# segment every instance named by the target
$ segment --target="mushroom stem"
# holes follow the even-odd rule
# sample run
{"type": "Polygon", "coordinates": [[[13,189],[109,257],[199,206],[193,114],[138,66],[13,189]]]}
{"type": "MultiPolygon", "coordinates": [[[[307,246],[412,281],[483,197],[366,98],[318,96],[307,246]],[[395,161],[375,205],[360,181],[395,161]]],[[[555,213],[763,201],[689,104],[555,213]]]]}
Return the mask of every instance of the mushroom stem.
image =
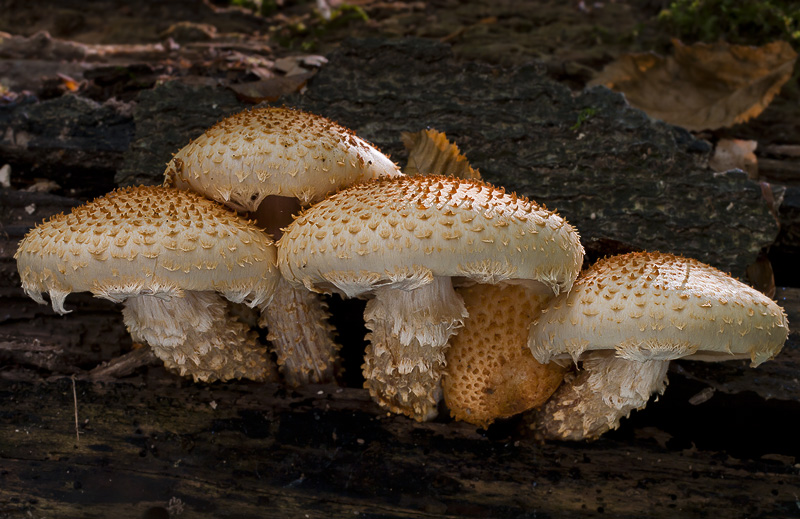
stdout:
{"type": "Polygon", "coordinates": [[[436,406],[441,398],[441,375],[446,364],[445,355],[448,340],[462,325],[468,314],[461,297],[454,291],[449,277],[434,277],[431,283],[408,291],[399,289],[379,288],[375,290],[375,297],[367,303],[365,314],[366,327],[372,332],[367,336],[371,343],[366,349],[363,371],[365,378],[365,386],[376,401],[393,412],[405,414],[419,421],[425,421],[437,416],[436,406]]]}
{"type": "Polygon", "coordinates": [[[183,297],[162,298],[146,295],[132,296],[125,300],[123,311],[124,321],[134,341],[144,342],[151,346],[156,356],[163,361],[167,368],[178,371],[182,376],[190,375],[197,381],[208,382],[244,378],[260,381],[275,380],[276,372],[265,348],[257,343],[257,335],[230,313],[227,301],[215,292],[185,292],[183,297]]]}
{"type": "Polygon", "coordinates": [[[335,381],[335,366],[340,346],[332,338],[333,327],[327,322],[330,316],[327,305],[318,295],[303,288],[294,288],[282,277],[277,286],[270,304],[261,306],[261,315],[258,325],[269,329],[268,339],[277,354],[277,361],[285,382],[290,386],[296,387],[311,383],[326,383],[335,381]]]}
{"type": "Polygon", "coordinates": [[[546,439],[569,440],[594,439],[606,432],[618,428],[621,418],[629,416],[630,411],[643,408],[654,393],[663,393],[667,384],[668,360],[632,361],[617,357],[611,352],[596,351],[584,355],[582,367],[572,381],[565,381],[547,402],[537,417],[537,423],[533,426],[540,431],[546,439]]]}

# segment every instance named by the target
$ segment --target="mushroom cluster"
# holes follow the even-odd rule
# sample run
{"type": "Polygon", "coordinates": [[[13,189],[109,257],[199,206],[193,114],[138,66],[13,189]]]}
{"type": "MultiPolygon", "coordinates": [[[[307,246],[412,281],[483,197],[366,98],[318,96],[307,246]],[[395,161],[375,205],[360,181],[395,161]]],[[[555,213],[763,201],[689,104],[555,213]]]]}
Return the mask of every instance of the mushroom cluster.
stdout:
{"type": "MultiPolygon", "coordinates": [[[[251,217],[276,241],[301,207],[317,202],[341,188],[363,180],[400,175],[398,167],[376,148],[347,129],[323,117],[292,109],[267,107],[240,112],[220,121],[175,154],[165,170],[165,185],[194,191],[251,217]]],[[[272,302],[261,306],[260,324],[269,330],[268,338],[277,355],[279,365],[285,381],[292,386],[333,381],[339,345],[334,341],[326,304],[317,295],[306,290],[298,290],[279,278],[272,302]]]]}
{"type": "Polygon", "coordinates": [[[530,201],[480,181],[438,176],[419,176],[376,180],[347,188],[306,210],[288,227],[279,242],[279,266],[284,279],[314,291],[334,291],[347,297],[370,297],[364,315],[370,334],[364,367],[365,385],[379,404],[422,421],[435,417],[441,394],[441,378],[448,342],[469,315],[460,296],[453,290],[452,277],[484,284],[519,283],[538,293],[558,294],[569,290],[582,265],[583,251],[577,232],[559,216],[530,201]]]}
{"type": "MultiPolygon", "coordinates": [[[[691,259],[660,253],[636,253],[606,258],[581,273],[584,252],[577,231],[559,215],[534,202],[474,178],[458,178],[429,174],[407,177],[375,147],[328,119],[287,108],[262,108],[242,112],[222,120],[177,153],[166,167],[164,187],[122,188],[35,227],[22,239],[15,257],[25,293],[42,304],[47,291],[54,311],[66,314],[63,302],[68,293],[81,290],[123,304],[123,319],[134,339],[149,344],[167,367],[200,381],[246,378],[263,381],[279,377],[266,348],[241,317],[241,304],[260,310],[259,326],[266,327],[284,382],[290,386],[333,381],[338,349],[320,292],[367,299],[364,317],[369,332],[363,367],[364,383],[376,403],[422,422],[436,416],[442,399],[454,418],[485,427],[497,419],[539,407],[535,427],[548,439],[594,439],[665,388],[668,362],[673,359],[718,360],[749,358],[754,366],[777,355],[789,335],[785,312],[766,296],[711,267],[691,259]]],[[[443,134],[427,132],[415,141],[416,169],[438,164],[453,164],[468,177],[479,176],[443,134]]]]}
{"type": "Polygon", "coordinates": [[[256,334],[230,312],[229,303],[245,303],[250,306],[262,305],[270,300],[280,276],[275,264],[276,248],[271,238],[251,223],[218,205],[195,194],[161,187],[121,188],[72,210],[70,214],[57,215],[32,229],[20,243],[15,256],[24,292],[39,303],[46,303],[41,294],[47,291],[54,311],[67,314],[63,301],[70,292],[88,291],[98,297],[124,304],[123,314],[125,323],[135,340],[149,344],[167,367],[201,381],[226,380],[234,378],[274,379],[274,369],[265,348],[258,343],[256,334]]]}

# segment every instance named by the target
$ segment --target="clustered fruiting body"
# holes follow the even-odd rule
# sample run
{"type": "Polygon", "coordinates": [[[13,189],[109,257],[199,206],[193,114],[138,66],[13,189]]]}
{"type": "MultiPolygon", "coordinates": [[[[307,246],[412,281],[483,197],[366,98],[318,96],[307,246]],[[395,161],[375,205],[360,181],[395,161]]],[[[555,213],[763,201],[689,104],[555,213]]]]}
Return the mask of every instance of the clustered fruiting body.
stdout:
{"type": "Polygon", "coordinates": [[[167,365],[200,381],[243,377],[261,380],[270,378],[271,366],[265,350],[241,322],[229,315],[227,302],[244,303],[254,307],[270,300],[279,276],[275,265],[276,249],[271,239],[252,224],[212,202],[190,193],[158,186],[120,189],[72,210],[70,214],[60,214],[32,229],[21,242],[15,256],[24,291],[38,303],[44,303],[41,293],[48,292],[54,311],[66,314],[63,304],[68,293],[88,291],[96,296],[125,304],[124,314],[125,322],[135,339],[147,342],[167,365]]]}
{"type": "MultiPolygon", "coordinates": [[[[56,312],[65,314],[64,299],[70,292],[83,291],[124,304],[123,319],[134,339],[149,344],[168,368],[202,381],[244,378],[269,381],[277,376],[265,348],[258,343],[257,335],[239,317],[242,303],[260,310],[259,326],[267,326],[285,382],[292,386],[333,380],[338,347],[333,340],[326,307],[315,291],[368,298],[364,316],[370,334],[363,367],[365,386],[380,405],[423,421],[435,416],[442,395],[454,418],[485,427],[494,421],[542,405],[534,425],[547,439],[594,439],[665,388],[668,363],[671,359],[719,360],[749,358],[754,366],[777,355],[789,334],[784,310],[764,295],[699,261],[658,253],[634,253],[603,259],[579,275],[584,253],[577,232],[564,219],[529,200],[477,180],[430,175],[405,178],[387,157],[351,132],[327,119],[290,109],[266,108],[242,112],[221,121],[176,154],[165,170],[165,187],[123,188],[36,226],[23,238],[15,257],[25,293],[41,304],[46,291],[56,312]],[[213,200],[256,219],[256,224],[219,206],[213,200]],[[580,370],[563,376],[570,361],[580,370]],[[292,215],[314,202],[295,219],[292,215]]],[[[478,175],[441,133],[418,134],[411,155],[415,168],[446,167],[469,177],[478,175]]]]}
{"type": "Polygon", "coordinates": [[[468,316],[461,298],[454,292],[450,277],[468,278],[480,283],[520,282],[556,294],[569,289],[580,268],[584,254],[577,233],[561,217],[525,199],[479,181],[436,176],[394,178],[365,183],[347,188],[303,212],[286,230],[279,243],[279,266],[285,279],[313,290],[334,290],[348,297],[371,296],[364,315],[371,334],[364,365],[365,384],[379,404],[422,421],[436,415],[436,406],[441,395],[440,382],[447,342],[468,316]]]}
{"type": "MultiPolygon", "coordinates": [[[[288,108],[262,108],[240,112],[220,121],[178,152],[168,164],[165,173],[165,184],[194,191],[236,210],[248,214],[276,240],[302,206],[313,203],[346,186],[368,179],[401,175],[398,167],[376,148],[347,129],[323,117],[288,108]]],[[[270,305],[262,305],[259,325],[266,326],[285,381],[291,386],[332,381],[339,347],[333,338],[326,305],[317,295],[304,290],[298,290],[281,280],[270,305]]]]}

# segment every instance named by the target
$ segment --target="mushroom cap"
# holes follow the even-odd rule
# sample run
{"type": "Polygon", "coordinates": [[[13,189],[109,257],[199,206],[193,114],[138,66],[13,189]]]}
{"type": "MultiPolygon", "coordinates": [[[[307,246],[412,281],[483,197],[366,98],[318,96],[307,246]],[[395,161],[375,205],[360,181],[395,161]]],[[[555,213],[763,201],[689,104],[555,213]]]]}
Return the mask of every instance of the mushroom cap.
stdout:
{"type": "Polygon", "coordinates": [[[788,323],[783,309],[763,294],[712,267],[693,259],[654,252],[650,253],[633,253],[611,257],[599,261],[579,276],[571,292],[555,298],[532,324],[528,343],[534,355],[541,362],[568,355],[577,361],[584,351],[614,349],[619,357],[634,361],[665,360],[687,357],[699,360],[726,360],[749,357],[755,366],[771,358],[780,351],[788,335],[788,323]]]}
{"type": "Polygon", "coordinates": [[[31,230],[20,243],[15,256],[24,291],[37,302],[44,303],[41,292],[49,292],[54,310],[64,314],[63,301],[69,292],[90,291],[96,296],[120,302],[132,295],[180,296],[184,290],[197,291],[216,290],[233,302],[246,302],[252,306],[271,298],[280,274],[276,266],[276,248],[269,236],[248,221],[219,205],[192,193],[168,188],[151,186],[119,189],[72,210],[70,214],[57,214],[31,230]]]}
{"type": "Polygon", "coordinates": [[[337,290],[352,298],[379,287],[411,289],[431,283],[434,276],[460,276],[489,284],[512,280],[537,280],[557,294],[570,288],[582,265],[583,251],[578,234],[563,218],[529,200],[480,181],[438,176],[417,176],[383,179],[352,186],[309,208],[290,225],[279,242],[279,266],[284,277],[291,282],[300,283],[313,290],[337,290]]]}
{"type": "Polygon", "coordinates": [[[338,124],[323,117],[292,109],[269,107],[244,111],[222,120],[175,154],[165,170],[165,185],[190,189],[239,211],[254,211],[266,196],[274,195],[298,198],[303,204],[313,203],[347,185],[377,177],[401,175],[399,168],[375,147],[338,124]]]}
{"type": "Polygon", "coordinates": [[[518,285],[477,285],[457,290],[470,314],[458,334],[451,338],[446,354],[446,366],[442,384],[444,399],[454,419],[468,422],[485,428],[498,418],[506,418],[542,405],[559,386],[567,369],[554,362],[543,364],[535,360],[527,346],[528,329],[536,312],[552,295],[536,294],[518,285]]]}

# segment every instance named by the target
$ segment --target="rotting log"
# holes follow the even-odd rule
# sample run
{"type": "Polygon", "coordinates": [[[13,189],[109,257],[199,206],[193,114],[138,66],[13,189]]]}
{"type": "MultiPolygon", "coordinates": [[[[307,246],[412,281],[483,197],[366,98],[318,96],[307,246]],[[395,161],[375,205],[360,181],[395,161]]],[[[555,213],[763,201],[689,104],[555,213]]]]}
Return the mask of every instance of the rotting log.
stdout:
{"type": "MultiPolygon", "coordinates": [[[[646,424],[625,435],[610,436],[593,443],[541,444],[511,428],[487,436],[464,424],[417,423],[398,416],[386,417],[362,390],[317,386],[288,394],[274,387],[240,383],[206,386],[189,384],[156,372],[143,379],[111,384],[75,383],[75,397],[69,378],[43,383],[3,380],[0,393],[14,408],[0,411],[0,517],[161,517],[149,514],[182,511],[189,517],[549,517],[605,515],[626,518],[655,517],[704,517],[710,510],[718,517],[791,517],[797,515],[796,493],[800,480],[792,454],[769,442],[772,432],[764,430],[740,439],[739,457],[713,448],[699,448],[646,424]],[[76,439],[75,408],[77,404],[80,439],[76,439]],[[752,450],[752,442],[767,444],[752,450]]],[[[729,416],[713,431],[720,434],[737,422],[729,416]]],[[[680,413],[666,405],[653,405],[649,412],[680,413]]]]}
{"type": "MultiPolygon", "coordinates": [[[[102,192],[117,183],[158,182],[169,155],[221,117],[245,107],[227,89],[176,81],[141,91],[134,106],[102,105],[69,96],[39,103],[34,100],[0,107],[0,119],[7,129],[27,131],[26,139],[0,139],[0,153],[11,162],[14,188],[32,185],[38,175],[57,181],[64,196],[0,188],[0,434],[0,517],[159,517],[182,510],[191,517],[543,517],[609,515],[617,517],[700,517],[707,516],[796,517],[799,451],[787,418],[800,413],[798,336],[794,333],[779,358],[752,370],[744,363],[673,363],[666,395],[622,423],[622,428],[591,444],[537,444],[520,418],[501,422],[484,431],[446,420],[423,424],[382,414],[362,389],[319,386],[296,392],[250,383],[194,385],[151,365],[115,382],[91,383],[91,369],[131,349],[118,306],[83,295],[70,295],[66,305],[76,311],[63,317],[27,299],[19,288],[12,254],[28,227],[102,192]],[[71,375],[75,375],[80,438],[76,444],[71,375]]],[[[594,90],[575,97],[531,67],[508,69],[454,63],[445,47],[415,40],[395,42],[348,42],[294,103],[340,121],[402,159],[399,132],[433,126],[448,133],[487,178],[559,209],[582,233],[595,255],[643,246],[681,252],[737,272],[775,234],[757,189],[737,173],[715,176],[702,168],[709,147],[677,129],[648,121],[611,93],[594,90]],[[617,202],[624,187],[630,188],[628,207],[617,202]],[[741,230],[729,239],[719,236],[729,228],[741,230]]],[[[778,290],[792,323],[800,322],[796,289],[778,290]]],[[[347,353],[352,371],[358,373],[358,350],[347,353]]],[[[796,246],[790,232],[786,247],[796,246]]]]}

